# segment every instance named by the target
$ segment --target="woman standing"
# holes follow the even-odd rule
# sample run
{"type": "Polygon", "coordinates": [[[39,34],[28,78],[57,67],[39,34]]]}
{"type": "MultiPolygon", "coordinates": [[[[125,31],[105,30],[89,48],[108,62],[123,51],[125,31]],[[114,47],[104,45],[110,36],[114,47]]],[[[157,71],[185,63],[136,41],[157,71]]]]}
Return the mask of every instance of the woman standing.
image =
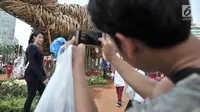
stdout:
{"type": "Polygon", "coordinates": [[[40,49],[44,40],[44,35],[42,32],[36,31],[31,34],[29,41],[29,45],[26,50],[26,56],[27,60],[26,60],[25,64],[29,64],[25,72],[25,79],[27,83],[27,85],[28,93],[27,98],[25,102],[24,108],[24,112],[29,112],[29,111],[31,107],[32,102],[35,96],[37,91],[39,91],[40,96],[41,96],[45,88],[45,86],[48,82],[48,80],[46,76],[46,74],[43,67],[43,63],[44,57],[42,52],[41,49],[40,49]]]}

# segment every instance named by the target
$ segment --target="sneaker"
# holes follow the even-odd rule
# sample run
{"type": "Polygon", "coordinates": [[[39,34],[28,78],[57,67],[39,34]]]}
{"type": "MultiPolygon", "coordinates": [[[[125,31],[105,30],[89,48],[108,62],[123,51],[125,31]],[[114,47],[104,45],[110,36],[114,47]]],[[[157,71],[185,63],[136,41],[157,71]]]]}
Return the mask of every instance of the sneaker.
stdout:
{"type": "Polygon", "coordinates": [[[118,107],[122,107],[122,103],[120,102],[119,102],[115,105],[118,107]]]}

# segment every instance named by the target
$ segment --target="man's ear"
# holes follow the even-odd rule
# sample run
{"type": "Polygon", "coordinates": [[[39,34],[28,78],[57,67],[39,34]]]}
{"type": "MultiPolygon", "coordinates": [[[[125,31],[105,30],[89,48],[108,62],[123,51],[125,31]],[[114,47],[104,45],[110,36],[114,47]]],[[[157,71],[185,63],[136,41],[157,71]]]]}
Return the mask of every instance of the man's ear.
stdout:
{"type": "Polygon", "coordinates": [[[132,40],[129,38],[128,38],[122,34],[120,33],[116,33],[116,38],[118,38],[118,41],[119,39],[121,45],[120,46],[121,48],[120,49],[123,54],[130,58],[131,56],[132,58],[133,53],[136,49],[135,45],[134,45],[132,40]]]}

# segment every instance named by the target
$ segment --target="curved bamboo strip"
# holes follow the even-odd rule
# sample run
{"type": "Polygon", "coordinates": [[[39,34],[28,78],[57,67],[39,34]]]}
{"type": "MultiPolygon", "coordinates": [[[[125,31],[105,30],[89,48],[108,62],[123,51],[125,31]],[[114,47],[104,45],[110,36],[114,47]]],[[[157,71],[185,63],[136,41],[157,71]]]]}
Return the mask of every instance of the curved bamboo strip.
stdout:
{"type": "Polygon", "coordinates": [[[93,29],[93,27],[90,21],[90,17],[87,9],[87,6],[81,6],[77,4],[58,4],[58,8],[57,6],[59,12],[60,12],[64,15],[70,16],[75,19],[79,22],[82,29],[86,29],[91,30],[93,29]]]}
{"type": "Polygon", "coordinates": [[[60,36],[64,37],[68,36],[73,35],[74,30],[79,29],[80,27],[79,23],[73,18],[69,16],[63,15],[58,15],[51,12],[47,10],[41,5],[35,5],[27,3],[21,1],[11,0],[0,0],[0,6],[3,10],[16,17],[26,22],[36,29],[42,29],[43,31],[50,30],[53,36],[60,36]]]}
{"type": "Polygon", "coordinates": [[[37,5],[41,5],[49,10],[53,11],[56,10],[57,2],[56,0],[18,0],[20,1],[31,4],[37,5]]]}

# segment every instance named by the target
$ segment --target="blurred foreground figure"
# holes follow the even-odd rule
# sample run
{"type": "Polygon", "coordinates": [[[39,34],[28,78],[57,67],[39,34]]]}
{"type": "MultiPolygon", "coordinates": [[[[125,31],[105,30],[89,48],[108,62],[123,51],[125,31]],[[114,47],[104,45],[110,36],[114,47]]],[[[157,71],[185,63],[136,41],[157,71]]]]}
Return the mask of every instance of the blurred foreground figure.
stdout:
{"type": "MultiPolygon", "coordinates": [[[[200,86],[199,88],[200,80],[200,52],[197,51],[200,47],[200,41],[190,33],[191,23],[191,19],[186,18],[187,14],[181,12],[186,12],[189,4],[189,0],[128,0],[124,1],[120,0],[90,0],[88,6],[89,12],[91,16],[91,19],[96,27],[100,30],[108,34],[110,38],[100,38],[103,47],[102,50],[106,58],[116,69],[125,81],[139,94],[144,98],[150,97],[153,100],[146,100],[146,104],[139,104],[133,101],[131,105],[126,110],[126,112],[177,112],[200,111],[200,86]],[[139,74],[131,67],[135,67],[146,72],[152,72],[161,71],[176,86],[166,93],[156,97],[148,96],[152,94],[152,89],[157,85],[156,81],[139,74]],[[117,47],[120,54],[123,58],[123,60],[117,57],[113,49],[113,44],[117,47]]],[[[160,82],[164,81],[164,79],[160,82]]]]}

